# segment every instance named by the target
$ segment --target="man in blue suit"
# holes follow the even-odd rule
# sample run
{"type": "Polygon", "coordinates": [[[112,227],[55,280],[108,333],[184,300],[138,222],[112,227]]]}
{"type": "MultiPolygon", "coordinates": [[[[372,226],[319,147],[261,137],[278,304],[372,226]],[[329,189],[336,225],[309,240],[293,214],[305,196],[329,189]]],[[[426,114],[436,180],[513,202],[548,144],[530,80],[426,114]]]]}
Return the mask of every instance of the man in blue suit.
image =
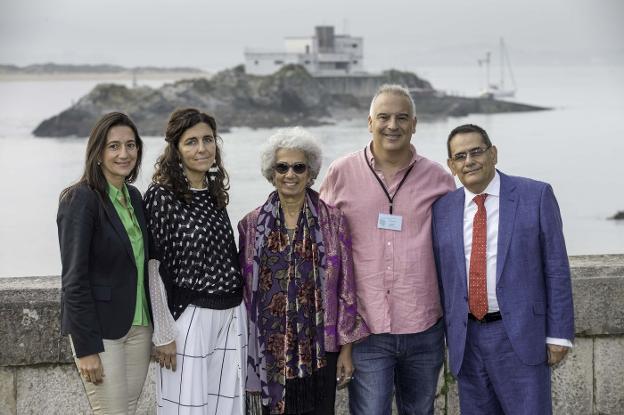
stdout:
{"type": "Polygon", "coordinates": [[[444,310],[450,369],[458,381],[461,413],[482,415],[495,414],[551,414],[550,367],[564,358],[574,339],[573,305],[569,267],[559,209],[550,185],[525,178],[508,176],[496,170],[497,150],[492,144],[485,130],[475,125],[467,124],[455,128],[447,138],[448,166],[465,186],[440,198],[433,206],[433,243],[444,310]]]}

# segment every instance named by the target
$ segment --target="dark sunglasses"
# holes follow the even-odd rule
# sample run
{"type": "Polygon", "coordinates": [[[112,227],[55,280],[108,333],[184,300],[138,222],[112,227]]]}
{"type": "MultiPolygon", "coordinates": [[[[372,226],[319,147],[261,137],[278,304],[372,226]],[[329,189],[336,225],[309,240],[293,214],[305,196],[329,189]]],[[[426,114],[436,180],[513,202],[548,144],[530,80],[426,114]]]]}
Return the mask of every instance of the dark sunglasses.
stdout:
{"type": "Polygon", "coordinates": [[[286,174],[291,167],[295,174],[301,174],[305,173],[307,169],[307,165],[304,163],[299,163],[289,164],[284,162],[280,162],[275,164],[273,168],[277,173],[282,174],[286,174]]]}

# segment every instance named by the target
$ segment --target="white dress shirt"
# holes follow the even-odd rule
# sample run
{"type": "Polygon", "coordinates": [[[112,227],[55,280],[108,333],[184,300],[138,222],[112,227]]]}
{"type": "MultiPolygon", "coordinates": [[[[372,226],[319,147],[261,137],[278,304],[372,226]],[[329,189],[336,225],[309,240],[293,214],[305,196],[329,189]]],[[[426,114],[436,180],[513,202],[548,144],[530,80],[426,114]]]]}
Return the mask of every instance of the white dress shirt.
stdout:
{"type": "MultiPolygon", "coordinates": [[[[487,194],[484,205],[487,213],[486,272],[487,293],[488,301],[488,313],[499,311],[499,306],[496,295],[496,275],[499,219],[500,193],[500,177],[497,171],[494,177],[483,192],[487,194]]],[[[477,195],[464,187],[465,197],[463,230],[464,240],[464,247],[467,275],[467,287],[469,287],[470,261],[472,248],[473,220],[478,208],[473,199],[477,195]]],[[[571,341],[567,339],[563,339],[547,337],[546,342],[550,344],[572,347],[571,341]]]]}

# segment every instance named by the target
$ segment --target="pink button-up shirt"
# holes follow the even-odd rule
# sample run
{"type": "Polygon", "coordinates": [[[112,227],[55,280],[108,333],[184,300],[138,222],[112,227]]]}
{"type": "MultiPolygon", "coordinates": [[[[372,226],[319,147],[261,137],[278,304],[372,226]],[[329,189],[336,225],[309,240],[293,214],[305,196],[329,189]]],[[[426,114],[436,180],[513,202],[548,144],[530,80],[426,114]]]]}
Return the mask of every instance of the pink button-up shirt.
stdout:
{"type": "Polygon", "coordinates": [[[384,178],[381,170],[376,168],[370,144],[367,149],[370,164],[385,184],[390,195],[394,195],[393,214],[402,216],[402,231],[385,230],[377,227],[379,213],[389,213],[389,202],[379,183],[374,177],[366,162],[363,150],[345,156],[332,163],[321,186],[320,193],[324,201],[341,209],[347,218],[351,229],[355,277],[359,311],[372,333],[404,334],[421,332],[432,326],[442,316],[431,237],[431,206],[441,196],[455,189],[454,179],[440,165],[417,154],[416,149],[411,145],[412,157],[410,163],[391,178],[384,178]],[[396,189],[411,165],[415,165],[396,195],[396,189]]]}

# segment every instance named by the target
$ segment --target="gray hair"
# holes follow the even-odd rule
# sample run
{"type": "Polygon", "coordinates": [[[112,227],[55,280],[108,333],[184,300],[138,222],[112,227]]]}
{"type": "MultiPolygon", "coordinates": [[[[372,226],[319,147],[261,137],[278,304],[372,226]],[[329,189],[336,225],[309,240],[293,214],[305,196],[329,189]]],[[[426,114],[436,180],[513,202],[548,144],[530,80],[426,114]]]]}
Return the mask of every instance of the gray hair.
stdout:
{"type": "Polygon", "coordinates": [[[271,183],[273,183],[273,167],[275,163],[276,154],[279,149],[290,149],[303,151],[310,174],[310,179],[309,187],[313,184],[320,171],[322,160],[322,152],[320,142],[317,138],[301,127],[293,127],[295,128],[281,129],[271,136],[261,150],[261,171],[263,176],[271,183]]]}
{"type": "Polygon", "coordinates": [[[414,101],[407,87],[397,84],[382,84],[378,89],[371,101],[370,109],[369,114],[372,118],[374,115],[374,105],[377,97],[383,94],[392,94],[402,96],[408,98],[411,108],[413,118],[416,116],[416,110],[414,101]]]}

